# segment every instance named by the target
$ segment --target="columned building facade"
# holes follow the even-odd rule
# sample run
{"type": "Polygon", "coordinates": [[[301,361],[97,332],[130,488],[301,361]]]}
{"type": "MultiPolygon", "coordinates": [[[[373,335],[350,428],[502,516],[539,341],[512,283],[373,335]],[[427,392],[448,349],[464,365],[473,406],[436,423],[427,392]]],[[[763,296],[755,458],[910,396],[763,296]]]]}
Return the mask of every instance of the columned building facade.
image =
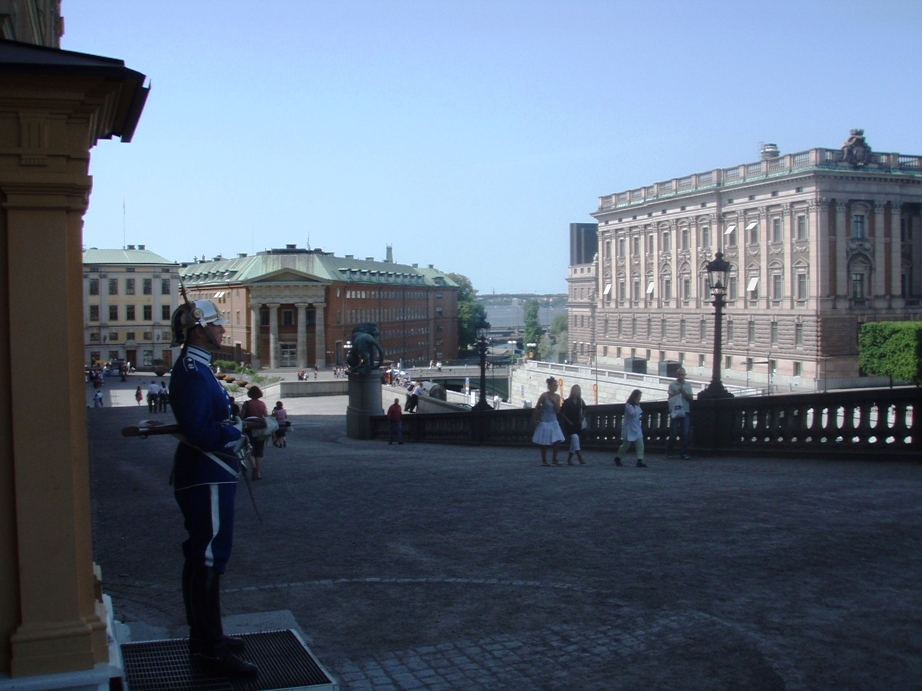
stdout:
{"type": "MultiPolygon", "coordinates": [[[[659,362],[680,361],[692,376],[709,377],[712,366],[714,311],[707,283],[706,265],[719,250],[732,265],[725,312],[722,372],[727,383],[779,390],[821,390],[859,385],[857,336],[864,321],[911,320],[922,319],[922,157],[873,152],[861,130],[854,130],[840,149],[816,149],[783,156],[773,144],[763,146],[761,161],[704,172],[601,197],[594,217],[598,222],[598,255],[589,263],[570,263],[571,320],[594,313],[593,331],[570,339],[596,343],[599,362],[619,367],[626,358],[645,358],[653,372],[659,362]],[[573,295],[583,271],[595,275],[596,298],[588,304],[573,295]]],[[[576,351],[574,359],[589,362],[576,351]]]]}
{"type": "Polygon", "coordinates": [[[326,367],[344,364],[354,325],[365,322],[376,322],[380,331],[379,340],[389,360],[417,364],[454,357],[457,352],[457,284],[431,265],[425,268],[393,263],[390,247],[385,261],[339,257],[321,250],[300,249],[293,245],[269,250],[251,256],[241,255],[232,259],[217,258],[184,266],[179,273],[191,299],[212,299],[227,319],[224,348],[218,358],[270,369],[326,367]]]}

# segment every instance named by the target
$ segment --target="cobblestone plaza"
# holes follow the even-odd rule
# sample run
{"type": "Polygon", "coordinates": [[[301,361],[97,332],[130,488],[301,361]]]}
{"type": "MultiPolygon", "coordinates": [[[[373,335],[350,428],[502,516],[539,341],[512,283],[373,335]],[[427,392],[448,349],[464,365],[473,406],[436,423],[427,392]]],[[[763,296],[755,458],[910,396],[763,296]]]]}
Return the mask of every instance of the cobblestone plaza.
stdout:
{"type": "MultiPolygon", "coordinates": [[[[647,469],[613,467],[610,454],[587,452],[587,466],[541,468],[537,450],[405,444],[399,448],[345,437],[345,397],[286,400],[294,425],[287,450],[268,448],[263,479],[252,487],[261,523],[244,486],[239,486],[234,553],[223,584],[226,623],[245,631],[267,621],[295,621],[313,652],[344,689],[641,689],[788,689],[911,688],[922,675],[922,588],[919,584],[922,532],[922,490],[916,465],[869,458],[860,462],[822,462],[787,459],[700,458],[685,462],[650,456],[647,469]]],[[[116,617],[130,627],[134,641],[186,635],[179,585],[183,531],[168,482],[173,439],[122,439],[119,428],[148,416],[146,408],[90,409],[95,561],[102,567],[104,591],[113,597],[116,617]]],[[[130,403],[131,381],[110,393],[115,403],[130,403]]]]}

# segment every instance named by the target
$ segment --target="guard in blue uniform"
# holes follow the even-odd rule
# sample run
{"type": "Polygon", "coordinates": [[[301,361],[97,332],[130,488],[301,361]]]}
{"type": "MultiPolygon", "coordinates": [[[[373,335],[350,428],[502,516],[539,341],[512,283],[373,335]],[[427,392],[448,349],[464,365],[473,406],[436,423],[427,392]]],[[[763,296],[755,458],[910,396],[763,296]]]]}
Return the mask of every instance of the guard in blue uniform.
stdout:
{"type": "Polygon", "coordinates": [[[169,388],[171,407],[184,435],[174,454],[173,480],[175,496],[183,515],[188,538],[182,545],[185,560],[182,579],[183,595],[190,632],[190,655],[193,663],[208,674],[228,676],[255,676],[258,668],[240,657],[245,648],[244,640],[223,635],[220,604],[220,575],[224,573],[231,552],[236,488],[241,469],[238,453],[245,444],[241,422],[232,415],[230,398],[211,370],[211,354],[220,349],[225,322],[211,301],[198,300],[181,305],[172,316],[173,347],[182,346],[182,351],[172,370],[169,388]]]}

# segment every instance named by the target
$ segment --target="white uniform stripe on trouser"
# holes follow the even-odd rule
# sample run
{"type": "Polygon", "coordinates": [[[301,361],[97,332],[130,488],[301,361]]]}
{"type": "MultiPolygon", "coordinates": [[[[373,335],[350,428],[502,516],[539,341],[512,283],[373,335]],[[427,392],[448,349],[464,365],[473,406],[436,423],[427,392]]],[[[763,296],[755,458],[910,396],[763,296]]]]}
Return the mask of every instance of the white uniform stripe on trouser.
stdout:
{"type": "Polygon", "coordinates": [[[210,568],[214,566],[214,557],[212,547],[213,540],[217,535],[220,530],[220,509],[219,486],[213,483],[210,487],[210,507],[212,531],[212,537],[205,549],[205,565],[210,568]]]}

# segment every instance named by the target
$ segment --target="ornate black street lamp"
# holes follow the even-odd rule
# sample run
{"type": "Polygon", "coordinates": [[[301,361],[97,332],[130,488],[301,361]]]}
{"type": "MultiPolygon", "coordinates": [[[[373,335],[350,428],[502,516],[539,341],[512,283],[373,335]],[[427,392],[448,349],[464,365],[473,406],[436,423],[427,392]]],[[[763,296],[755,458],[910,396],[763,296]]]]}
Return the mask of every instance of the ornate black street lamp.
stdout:
{"type": "Polygon", "coordinates": [[[475,325],[478,337],[476,345],[480,360],[480,397],[478,402],[471,410],[479,412],[493,410],[492,406],[486,401],[486,357],[488,349],[488,339],[490,328],[490,324],[484,320],[475,325]]]}
{"type": "Polygon", "coordinates": [[[717,252],[714,260],[707,264],[708,280],[708,287],[714,299],[712,304],[715,308],[715,327],[713,357],[712,379],[709,385],[697,395],[699,399],[731,398],[734,396],[722,385],[720,371],[721,366],[722,324],[722,310],[726,305],[725,298],[727,290],[727,279],[731,267],[729,263],[724,260],[721,252],[717,252]]]}

